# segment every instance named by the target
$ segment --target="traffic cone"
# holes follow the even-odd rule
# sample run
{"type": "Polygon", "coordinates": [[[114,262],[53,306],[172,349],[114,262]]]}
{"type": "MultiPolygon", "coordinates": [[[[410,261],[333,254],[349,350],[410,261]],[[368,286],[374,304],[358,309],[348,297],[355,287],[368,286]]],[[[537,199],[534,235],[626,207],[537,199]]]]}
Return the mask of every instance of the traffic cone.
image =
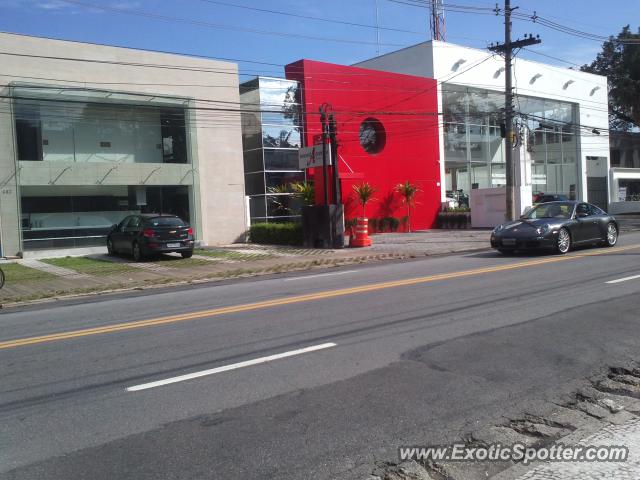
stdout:
{"type": "Polygon", "coordinates": [[[355,230],[355,237],[350,243],[352,247],[367,247],[372,245],[372,241],[368,234],[368,218],[358,218],[355,230]]]}

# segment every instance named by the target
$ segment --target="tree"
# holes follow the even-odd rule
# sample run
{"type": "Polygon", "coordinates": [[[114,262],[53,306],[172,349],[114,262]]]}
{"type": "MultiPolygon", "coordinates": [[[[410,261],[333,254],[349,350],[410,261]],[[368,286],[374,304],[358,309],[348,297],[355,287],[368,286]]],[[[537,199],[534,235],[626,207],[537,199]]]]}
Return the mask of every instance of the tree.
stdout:
{"type": "Polygon", "coordinates": [[[407,213],[408,229],[411,233],[411,209],[415,204],[415,198],[417,194],[420,190],[417,185],[413,184],[407,180],[406,182],[396,185],[395,189],[403,198],[403,203],[405,203],[407,207],[407,213]]]}
{"type": "Polygon", "coordinates": [[[640,28],[637,33],[632,33],[628,24],[616,37],[611,36],[603,45],[602,50],[591,64],[581,67],[582,71],[608,76],[609,98],[609,121],[611,130],[627,131],[640,127],[640,44],[640,28]]]}
{"type": "Polygon", "coordinates": [[[368,182],[364,182],[358,185],[353,185],[353,189],[356,194],[358,198],[358,201],[362,207],[363,211],[363,217],[361,218],[366,218],[366,205],[372,198],[376,190],[368,182]]]}

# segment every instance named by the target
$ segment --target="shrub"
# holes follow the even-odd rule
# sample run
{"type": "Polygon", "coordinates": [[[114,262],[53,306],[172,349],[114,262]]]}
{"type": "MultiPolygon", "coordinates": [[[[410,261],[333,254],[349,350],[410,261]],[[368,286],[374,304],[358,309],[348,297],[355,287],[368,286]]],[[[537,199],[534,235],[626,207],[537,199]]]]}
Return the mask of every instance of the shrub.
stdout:
{"type": "Polygon", "coordinates": [[[284,223],[257,223],[250,226],[250,241],[254,243],[265,244],[292,245],[302,245],[303,239],[302,225],[294,222],[288,222],[284,223]]]}
{"type": "Polygon", "coordinates": [[[397,231],[400,224],[400,220],[394,217],[386,217],[382,220],[385,224],[385,228],[393,232],[397,231]]]}

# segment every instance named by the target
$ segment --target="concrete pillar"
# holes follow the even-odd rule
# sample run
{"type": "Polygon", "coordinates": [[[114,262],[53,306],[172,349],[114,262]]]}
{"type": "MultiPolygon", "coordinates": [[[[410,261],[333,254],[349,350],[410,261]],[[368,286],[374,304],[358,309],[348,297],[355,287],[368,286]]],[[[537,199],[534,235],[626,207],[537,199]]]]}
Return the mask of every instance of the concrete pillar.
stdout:
{"type": "Polygon", "coordinates": [[[10,94],[10,88],[3,88],[0,96],[5,97],[0,99],[0,108],[9,114],[0,115],[0,243],[2,256],[16,256],[21,254],[21,235],[19,182],[18,181],[19,173],[17,169],[15,135],[15,126],[11,99],[7,98],[10,94]]]}

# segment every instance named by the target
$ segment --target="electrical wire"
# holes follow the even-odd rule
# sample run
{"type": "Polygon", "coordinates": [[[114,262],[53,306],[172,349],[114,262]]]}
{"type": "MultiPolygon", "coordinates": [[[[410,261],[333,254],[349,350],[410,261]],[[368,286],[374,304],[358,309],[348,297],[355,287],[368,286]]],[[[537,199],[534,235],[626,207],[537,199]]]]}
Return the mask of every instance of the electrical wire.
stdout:
{"type": "MultiPolygon", "coordinates": [[[[75,0],[58,0],[66,3],[81,6],[85,8],[96,9],[112,13],[142,17],[150,19],[191,25],[221,30],[224,30],[282,37],[287,38],[298,38],[317,41],[365,45],[378,45],[378,43],[374,42],[342,38],[326,37],[292,33],[288,33],[271,30],[264,30],[211,22],[181,17],[171,16],[138,10],[119,8],[110,6],[93,4],[75,0]]],[[[379,45],[385,46],[402,47],[402,44],[388,43],[379,43],[379,45]]]]}
{"type": "Polygon", "coordinates": [[[344,25],[374,29],[396,32],[423,35],[423,32],[402,29],[389,27],[383,27],[375,25],[366,24],[344,21],[322,17],[298,14],[276,10],[246,6],[246,5],[235,4],[230,2],[214,0],[197,0],[206,3],[242,9],[259,12],[279,15],[310,20],[325,22],[344,25]]]}

